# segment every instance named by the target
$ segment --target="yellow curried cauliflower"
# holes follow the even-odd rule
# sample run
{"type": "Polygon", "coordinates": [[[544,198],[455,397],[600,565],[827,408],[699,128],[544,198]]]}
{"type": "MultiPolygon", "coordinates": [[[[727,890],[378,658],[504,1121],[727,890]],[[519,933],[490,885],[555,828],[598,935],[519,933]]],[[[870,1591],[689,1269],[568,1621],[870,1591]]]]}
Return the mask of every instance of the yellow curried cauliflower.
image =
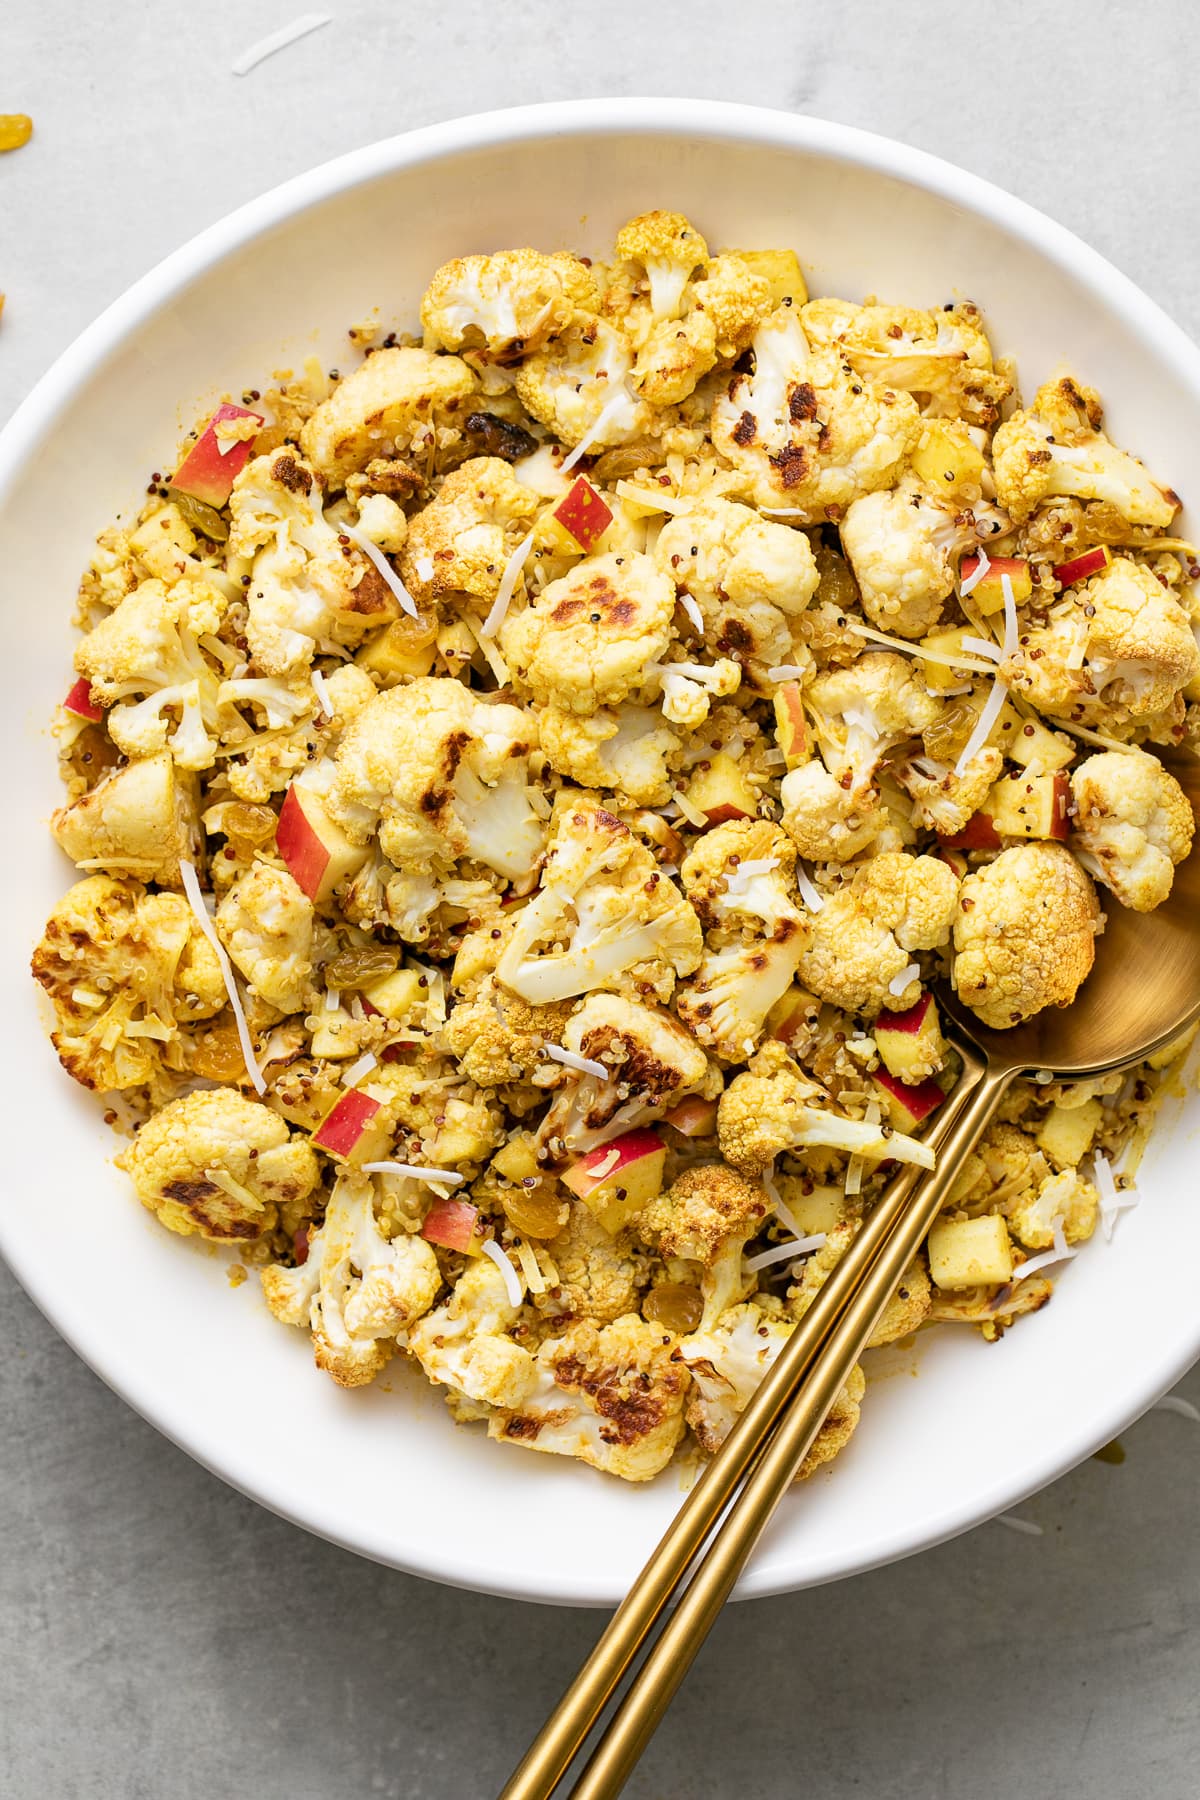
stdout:
{"type": "Polygon", "coordinates": [[[529,874],[541,851],[545,830],[530,800],[528,755],[535,738],[537,718],[524,710],[475,694],[454,678],[423,677],[378,694],[351,722],[336,753],[336,778],[329,802],[331,813],[354,843],[366,844],[377,831],[383,855],[408,874],[445,870],[461,857],[471,857],[510,879],[529,874]]]}
{"type": "Polygon", "coordinates": [[[272,1264],[261,1272],[262,1290],[269,1309],[281,1322],[310,1329],[316,1365],[342,1387],[357,1387],[371,1383],[394,1355],[397,1337],[428,1313],[443,1282],[435,1253],[421,1237],[402,1233],[387,1239],[376,1216],[374,1186],[369,1176],[347,1169],[337,1179],[322,1224],[309,1238],[306,1262],[292,1269],[272,1264]]]}
{"type": "Polygon", "coordinates": [[[475,373],[459,358],[407,347],[378,349],[317,406],[300,433],[301,450],[332,492],[345,486],[347,478],[375,459],[425,452],[437,443],[439,430],[457,423],[465,414],[478,385],[475,373]]]}
{"type": "Polygon", "coordinates": [[[953,980],[958,994],[986,1025],[1001,1029],[1017,1024],[1049,1006],[1069,1005],[1091,968],[1102,920],[1092,883],[1066,848],[1059,844],[1035,842],[1003,850],[991,863],[970,873],[963,881],[954,932],[953,980]]]}
{"type": "Polygon", "coordinates": [[[179,767],[196,771],[210,766],[217,748],[219,676],[198,643],[199,636],[219,631],[227,604],[223,595],[205,582],[186,583],[169,592],[159,579],[142,582],[76,645],[74,661],[77,672],[88,680],[95,698],[108,708],[106,723],[114,744],[129,757],[146,757],[168,746],[179,767]]]}
{"type": "Polygon", "coordinates": [[[968,301],[936,312],[877,304],[859,306],[841,300],[823,298],[804,304],[799,317],[811,341],[837,349],[857,373],[874,383],[922,396],[926,415],[961,417],[979,426],[989,427],[998,421],[1000,405],[1011,391],[1011,383],[994,369],[992,355],[978,308],[968,301]]]}
{"type": "Polygon", "coordinates": [[[528,413],[550,429],[561,444],[573,448],[587,435],[592,450],[620,444],[649,430],[656,419],[652,407],[629,392],[627,381],[633,370],[634,352],[625,334],[597,316],[580,318],[555,340],[527,357],[515,372],[515,392],[528,413]]]}
{"type": "Polygon", "coordinates": [[[713,700],[734,694],[740,686],[741,672],[738,663],[729,658],[720,658],[710,666],[684,661],[676,661],[655,666],[650,671],[656,687],[661,687],[663,716],[671,722],[696,732],[708,719],[713,700]]]}
{"type": "Polygon", "coordinates": [[[828,1108],[824,1091],[804,1074],[781,1043],[769,1040],[750,1062],[747,1071],[738,1074],[725,1089],[718,1106],[718,1141],[724,1160],[741,1173],[755,1178],[783,1151],[822,1145],[879,1160],[890,1157],[932,1168],[934,1155],[922,1143],[890,1129],[843,1117],[828,1108]]]}
{"type": "Polygon", "coordinates": [[[638,1308],[638,1270],[624,1242],[615,1238],[600,1224],[586,1203],[572,1200],[567,1222],[548,1247],[559,1279],[546,1295],[533,1299],[538,1311],[555,1320],[586,1319],[605,1325],[638,1308]]]}
{"type": "Polygon", "coordinates": [[[195,775],[176,770],[171,754],[165,751],[117,768],[80,799],[54,813],[49,824],[57,844],[83,870],[102,870],[173,888],[181,885],[180,860],[201,861],[203,840],[198,813],[198,787],[195,775]]]}
{"type": "Polygon", "coordinates": [[[517,913],[495,970],[500,981],[535,1006],[602,988],[626,988],[668,999],[676,977],[691,973],[699,963],[703,942],[699,921],[672,881],[659,871],[652,855],[623,823],[588,797],[564,794],[557,807],[539,890],[517,913]]]}
{"type": "Polygon", "coordinates": [[[920,975],[913,954],[939,948],[948,942],[958,897],[958,879],[947,864],[934,857],[885,851],[855,871],[851,883],[832,894],[811,921],[811,937],[800,962],[798,974],[802,984],[823,999],[850,1012],[876,1013],[885,1008],[902,1011],[915,1004],[920,994],[920,975]]]}
{"type": "Polygon", "coordinates": [[[287,870],[259,861],[231,887],[222,900],[215,917],[216,929],[231,959],[247,981],[252,992],[283,1012],[310,1011],[317,996],[312,981],[315,913],[313,905],[287,870]]]}
{"type": "Polygon", "coordinates": [[[921,638],[936,625],[955,586],[957,562],[962,553],[978,544],[978,527],[971,511],[957,511],[909,477],[894,489],[869,493],[853,501],[841,524],[842,547],[859,585],[863,611],[875,626],[909,639],[921,638]]]}
{"type": "Polygon", "coordinates": [[[531,1006],[487,976],[473,996],[457,1002],[437,1036],[438,1046],[457,1059],[465,1075],[480,1086],[491,1088],[528,1078],[545,1062],[544,1045],[548,1042],[560,1044],[570,1009],[566,1002],[542,1007],[531,1006]]]}
{"type": "Polygon", "coordinates": [[[632,705],[603,709],[584,717],[559,705],[548,705],[540,712],[539,743],[553,770],[584,787],[611,791],[615,806],[658,807],[670,800],[673,782],[671,764],[681,755],[681,742],[656,710],[632,705]]]}
{"type": "Polygon", "coordinates": [[[691,1166],[680,1174],[671,1186],[650,1202],[637,1217],[636,1231],[665,1261],[676,1258],[694,1260],[709,1268],[733,1239],[739,1247],[763,1229],[772,1206],[761,1183],[747,1178],[721,1162],[691,1166]]]}
{"type": "Polygon", "coordinates": [[[500,646],[514,674],[540,704],[556,704],[570,712],[587,715],[644,690],[649,698],[658,691],[654,666],[671,643],[675,587],[646,554],[608,554],[582,559],[567,575],[549,583],[525,611],[509,615],[500,631],[500,646]]]}
{"type": "Polygon", "coordinates": [[[864,654],[848,667],[832,669],[816,676],[805,692],[805,705],[813,719],[815,734],[826,767],[840,781],[848,777],[853,790],[868,784],[888,751],[926,730],[941,715],[942,703],[927,692],[915,675],[911,660],[893,651],[880,650],[864,654]]]}
{"type": "Polygon", "coordinates": [[[571,1325],[562,1336],[543,1343],[536,1356],[534,1385],[515,1408],[493,1414],[488,1423],[489,1437],[547,1453],[572,1456],[595,1468],[633,1482],[652,1479],[670,1459],[684,1432],[683,1403],[688,1384],[688,1374],[673,1357],[670,1336],[634,1315],[627,1315],[603,1327],[584,1320],[571,1325]]]}
{"type": "Polygon", "coordinates": [[[443,264],[435,273],[423,297],[420,308],[426,349],[460,352],[481,363],[508,364],[537,349],[550,338],[562,332],[580,310],[593,311],[597,300],[595,279],[588,267],[574,257],[563,253],[548,255],[526,247],[485,255],[468,255],[443,264]]]}
{"type": "Polygon", "coordinates": [[[411,519],[400,569],[405,584],[418,602],[429,603],[449,594],[466,594],[482,603],[484,612],[495,598],[508,560],[536,516],[540,506],[535,492],[516,479],[508,462],[492,456],[472,458],[446,476],[434,500],[411,519]]]}
{"type": "Polygon", "coordinates": [[[1179,507],[1178,496],[1157,484],[1139,459],[1113,445],[1100,429],[1103,416],[1098,394],[1068,376],[1040,387],[1030,409],[1017,411],[998,428],[992,444],[998,502],[1019,524],[1047,499],[1069,496],[1110,506],[1129,524],[1166,531],[1179,507]]]}
{"type": "Polygon", "coordinates": [[[1004,757],[1001,751],[989,745],[980,749],[970,760],[959,775],[954,766],[923,753],[910,759],[895,769],[896,779],[913,801],[912,820],[919,827],[947,835],[958,833],[981,806],[991,787],[1003,772],[1004,757]]]}
{"type": "Polygon", "coordinates": [[[842,863],[856,858],[868,848],[888,824],[888,811],[881,803],[878,789],[871,784],[843,786],[816,757],[788,773],[781,784],[782,824],[801,855],[811,861],[842,863]]]}
{"type": "Polygon", "coordinates": [[[54,1003],[57,1026],[50,1036],[63,1066],[82,1086],[103,1091],[157,1084],[160,1051],[176,1039],[179,1027],[214,1016],[226,1003],[226,992],[217,959],[182,895],[148,893],[138,884],[95,874],[73,885],[53,909],[32,959],[32,972],[54,1003]]]}
{"type": "Polygon", "coordinates": [[[453,1394],[487,1406],[514,1408],[537,1386],[537,1371],[532,1354],[507,1335],[520,1318],[520,1308],[512,1306],[501,1272],[488,1257],[472,1259],[455,1284],[448,1300],[418,1321],[408,1334],[408,1348],[431,1382],[444,1384],[453,1394]]]}
{"type": "Polygon", "coordinates": [[[237,697],[263,710],[265,725],[225,734],[222,761],[230,790],[238,799],[261,804],[283,789],[312,764],[318,772],[332,768],[329,758],[349,723],[378,692],[368,674],[352,662],[337,666],[325,679],[320,701],[310,680],[291,687],[280,678],[246,678],[222,683],[222,696],[237,697]],[[300,710],[299,720],[289,730],[288,705],[300,710]]]}
{"type": "MultiPolygon", "coordinates": [[[[794,1322],[769,1315],[751,1301],[729,1309],[715,1327],[681,1339],[678,1354],[693,1378],[686,1411],[687,1421],[707,1454],[716,1454],[795,1328],[794,1322]]],[[[866,1382],[860,1366],[856,1364],[798,1472],[798,1480],[808,1476],[844,1448],[858,1422],[866,1382]]]]}
{"type": "Polygon", "coordinates": [[[1047,1174],[1033,1195],[1024,1195],[1018,1204],[1004,1206],[1009,1228],[1024,1246],[1031,1251],[1048,1249],[1054,1242],[1056,1224],[1060,1227],[1068,1244],[1074,1244],[1092,1237],[1099,1215],[1099,1198],[1096,1188],[1073,1167],[1056,1174],[1047,1174]]]}
{"type": "Polygon", "coordinates": [[[537,1134],[552,1161],[560,1162],[566,1153],[584,1153],[627,1131],[652,1122],[690,1093],[712,1098],[719,1091],[720,1077],[685,1027],[668,1012],[612,993],[591,993],[564,1026],[559,1043],[571,1053],[606,1067],[608,1075],[553,1067],[554,1096],[537,1134]]]}
{"type": "Polygon", "coordinates": [[[809,540],[802,531],[760,517],[752,508],[714,496],[694,499],[666,519],[652,552],[658,568],[698,604],[704,623],[704,642],[707,650],[769,668],[793,659],[792,622],[803,612],[818,587],[819,577],[809,540]]]}
{"type": "Polygon", "coordinates": [[[128,1149],[116,1161],[130,1175],[139,1199],[167,1228],[183,1235],[197,1234],[216,1241],[254,1240],[275,1227],[281,1207],[290,1207],[310,1196],[321,1180],[318,1159],[306,1139],[291,1136],[286,1122],[272,1109],[229,1088],[213,1088],[174,1099],[150,1117],[128,1149]]]}
{"type": "Polygon", "coordinates": [[[1140,912],[1149,912],[1166,900],[1172,888],[1174,869],[1190,852],[1195,825],[1190,803],[1176,779],[1153,756],[1133,749],[1123,753],[1105,751],[1092,755],[1077,766],[1070,777],[1076,812],[1070,845],[1081,864],[1124,905],[1140,912]]]}
{"type": "Polygon", "coordinates": [[[395,596],[372,562],[324,518],[320,483],[315,470],[286,449],[252,459],[236,479],[230,497],[229,555],[248,570],[246,635],[255,671],[272,677],[305,672],[319,647],[355,646],[367,632],[395,618],[400,610],[395,596]]]}
{"type": "Polygon", "coordinates": [[[911,395],[868,387],[845,373],[838,354],[810,346],[795,312],[784,305],[767,317],[754,336],[755,373],[736,375],[714,404],[711,426],[712,444],[743,476],[756,505],[784,510],[804,524],[840,519],[854,499],[895,482],[920,434],[920,417],[911,395]]]}
{"type": "Polygon", "coordinates": [[[635,280],[643,276],[648,291],[650,315],[654,321],[676,318],[682,309],[686,290],[693,273],[707,264],[709,252],[704,238],[683,214],[657,210],[631,219],[618,233],[614,247],[617,260],[634,266],[631,272],[635,280]]]}

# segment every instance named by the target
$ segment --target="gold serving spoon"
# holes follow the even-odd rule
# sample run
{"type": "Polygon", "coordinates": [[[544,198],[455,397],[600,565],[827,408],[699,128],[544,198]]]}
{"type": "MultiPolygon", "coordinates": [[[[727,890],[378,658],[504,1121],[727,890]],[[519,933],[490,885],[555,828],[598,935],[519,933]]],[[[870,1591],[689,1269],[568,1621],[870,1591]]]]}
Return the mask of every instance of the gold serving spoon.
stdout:
{"type": "MultiPolygon", "coordinates": [[[[588,1659],[507,1785],[500,1800],[549,1800],[671,1601],[684,1589],[572,1790],[574,1800],[608,1800],[620,1793],[810,1447],[892,1294],[944,1204],[958,1169],[992,1119],[1011,1082],[1021,1074],[1085,1080],[1127,1068],[1168,1047],[1200,1018],[1200,851],[1178,868],[1170,900],[1148,915],[1134,914],[1111,902],[1093,971],[1073,1004],[1005,1032],[983,1028],[946,990],[938,993],[950,1037],[963,1061],[963,1073],[927,1137],[939,1160],[933,1172],[906,1167],[887,1189],[793,1333],[726,1440],[694,1486],[588,1659]]],[[[1200,816],[1200,761],[1164,756],[1200,816]]]]}

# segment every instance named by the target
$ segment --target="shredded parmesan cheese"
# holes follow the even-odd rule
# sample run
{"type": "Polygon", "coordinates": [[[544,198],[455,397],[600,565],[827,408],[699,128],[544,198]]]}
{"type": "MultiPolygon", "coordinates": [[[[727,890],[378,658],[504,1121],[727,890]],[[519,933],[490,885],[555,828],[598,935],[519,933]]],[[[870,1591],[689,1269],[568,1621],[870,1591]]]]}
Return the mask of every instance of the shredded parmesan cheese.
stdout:
{"type": "Polygon", "coordinates": [[[480,639],[490,639],[496,635],[505,618],[523,568],[533,544],[534,534],[531,530],[517,546],[506,563],[494,602],[478,632],[480,639]]]}
{"type": "Polygon", "coordinates": [[[1068,1246],[1065,1238],[1063,1217],[1059,1214],[1052,1223],[1053,1247],[1017,1266],[1012,1273],[1011,1280],[1014,1284],[1042,1269],[1074,1257],[1078,1253],[1068,1246]]]}
{"type": "Polygon", "coordinates": [[[862,1180],[864,1169],[864,1160],[861,1155],[853,1154],[848,1161],[844,1192],[847,1197],[857,1196],[861,1191],[862,1180]]]}
{"type": "Polygon", "coordinates": [[[324,999],[324,1012],[334,1012],[340,1010],[341,1000],[340,989],[327,988],[324,999]]]}
{"type": "Polygon", "coordinates": [[[693,804],[680,789],[674,789],[672,796],[682,815],[692,826],[698,829],[704,829],[708,823],[707,816],[697,807],[693,804]]]}
{"type": "Polygon", "coordinates": [[[760,1181],[770,1200],[775,1213],[797,1240],[802,1239],[804,1234],[801,1225],[794,1214],[784,1201],[775,1181],[772,1166],[760,1173],[760,1181]]]}
{"type": "Polygon", "coordinates": [[[692,502],[682,497],[642,488],[628,481],[619,480],[614,487],[618,496],[646,509],[673,515],[687,511],[692,502]]]}
{"type": "Polygon", "coordinates": [[[846,627],[857,634],[923,660],[952,668],[990,674],[994,673],[994,666],[963,655],[933,651],[921,643],[902,639],[878,631],[857,620],[846,618],[846,627]]]}
{"type": "Polygon", "coordinates": [[[815,885],[803,864],[798,862],[795,869],[795,877],[798,889],[807,907],[814,912],[820,911],[824,904],[824,899],[815,885]]]}
{"type": "Polygon", "coordinates": [[[1033,1522],[1011,1514],[998,1514],[993,1522],[1021,1534],[1038,1537],[1044,1535],[1042,1527],[1033,1522]]]}
{"type": "Polygon", "coordinates": [[[418,578],[423,582],[428,582],[432,579],[435,572],[435,566],[433,560],[427,556],[422,556],[415,559],[415,567],[418,578]]]}
{"type": "Polygon", "coordinates": [[[797,1255],[807,1253],[821,1248],[827,1240],[827,1233],[818,1233],[805,1237],[800,1237],[775,1246],[743,1261],[746,1272],[754,1272],[797,1255]]]}
{"type": "Polygon", "coordinates": [[[417,619],[421,616],[413,598],[387,559],[374,543],[356,526],[344,522],[338,529],[350,538],[374,565],[408,616],[417,619]]]}
{"type": "Polygon", "coordinates": [[[781,664],[767,670],[767,679],[773,682],[783,682],[802,678],[806,672],[802,666],[797,664],[781,664]]]}
{"type": "Polygon", "coordinates": [[[516,1309],[521,1305],[524,1297],[524,1286],[521,1278],[507,1254],[494,1239],[484,1239],[480,1246],[482,1253],[489,1257],[499,1270],[505,1285],[507,1297],[511,1306],[516,1309]]]}
{"type": "Polygon", "coordinates": [[[1106,1240],[1111,1242],[1121,1212],[1136,1207],[1139,1203],[1140,1197],[1135,1188],[1118,1190],[1113,1169],[1107,1157],[1097,1151],[1093,1160],[1095,1184],[1099,1193],[1100,1217],[1106,1240]]]}
{"type": "Polygon", "coordinates": [[[354,1088],[360,1080],[377,1066],[377,1057],[368,1051],[346,1068],[341,1077],[343,1085],[348,1088],[354,1088]]]}
{"type": "Polygon", "coordinates": [[[244,76],[264,60],[331,22],[332,15],[309,13],[301,15],[287,25],[257,41],[236,57],[232,65],[232,72],[238,76],[244,76]]]}
{"type": "Polygon", "coordinates": [[[960,583],[959,591],[961,596],[969,595],[974,589],[985,577],[991,565],[985,551],[979,545],[978,552],[978,565],[966,579],[960,583]]]}
{"type": "Polygon", "coordinates": [[[529,1294],[538,1295],[546,1292],[547,1284],[542,1272],[535,1251],[523,1240],[517,1239],[514,1247],[529,1294]]]}
{"type": "Polygon", "coordinates": [[[687,594],[679,593],[678,598],[679,602],[697,632],[703,637],[705,629],[703,614],[698,604],[693,597],[687,594]]]}
{"type": "Polygon", "coordinates": [[[206,909],[195,866],[189,861],[180,859],[180,871],[185,893],[201,928],[216,955],[233,1014],[246,1071],[257,1093],[261,1096],[266,1093],[266,1085],[255,1058],[246,1018],[229,959],[206,909]]]}
{"type": "Polygon", "coordinates": [[[428,1183],[458,1186],[466,1178],[458,1172],[388,1160],[362,1164],[364,1171],[394,1174],[428,1183]]]}
{"type": "Polygon", "coordinates": [[[564,1066],[580,1073],[607,1080],[612,1073],[603,1063],[577,1054],[563,1047],[553,1043],[546,1043],[544,1048],[547,1055],[564,1066]]]}
{"type": "Polygon", "coordinates": [[[968,650],[977,655],[998,662],[1001,654],[999,649],[994,642],[972,636],[964,635],[961,641],[964,650],[968,650]]]}
{"type": "Polygon", "coordinates": [[[1151,1410],[1160,1410],[1177,1414],[1194,1422],[1200,1424],[1200,1411],[1190,1402],[1178,1395],[1170,1394],[1157,1400],[1151,1410]]]}
{"type": "Polygon", "coordinates": [[[919,963],[910,963],[889,982],[889,994],[897,997],[902,994],[911,981],[919,978],[921,971],[919,963]]]}
{"type": "Polygon", "coordinates": [[[621,1160],[621,1152],[616,1149],[611,1149],[597,1162],[589,1166],[587,1172],[590,1177],[598,1180],[604,1178],[618,1166],[621,1160]]]}
{"type": "Polygon", "coordinates": [[[1009,693],[1008,686],[996,675],[990,694],[981,711],[976,724],[955,765],[955,775],[960,778],[965,774],[971,762],[986,747],[1009,693]]]}
{"type": "Polygon", "coordinates": [[[574,467],[588,451],[591,445],[601,433],[608,421],[617,411],[630,405],[630,397],[622,384],[608,399],[601,408],[592,424],[569,455],[561,463],[559,472],[564,474],[574,467]]]}
{"type": "Polygon", "coordinates": [[[327,718],[332,719],[334,715],[334,706],[323,673],[315,668],[311,674],[311,684],[320,710],[327,718]]]}

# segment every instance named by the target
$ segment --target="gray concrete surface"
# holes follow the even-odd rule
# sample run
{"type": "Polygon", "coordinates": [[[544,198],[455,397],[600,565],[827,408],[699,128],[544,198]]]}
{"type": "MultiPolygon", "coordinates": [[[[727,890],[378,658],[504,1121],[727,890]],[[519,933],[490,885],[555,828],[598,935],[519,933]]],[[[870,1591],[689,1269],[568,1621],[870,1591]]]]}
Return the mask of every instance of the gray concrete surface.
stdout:
{"type": "MultiPolygon", "coordinates": [[[[1194,79],[1200,20],[1185,0],[1137,8],[1104,0],[936,5],[927,0],[664,5],[607,0],[603,6],[451,0],[429,9],[381,0],[325,0],[336,24],[235,82],[228,69],[236,52],[304,9],[290,1],[7,0],[0,17],[0,108],[34,115],[35,143],[0,164],[0,284],[10,295],[0,338],[0,420],[81,325],[164,252],[241,200],[332,154],[409,126],[499,104],[596,93],[668,92],[758,101],[865,125],[938,151],[1041,205],[1103,249],[1193,331],[1200,327],[1194,79]]],[[[329,1800],[376,1795],[406,1800],[487,1800],[592,1639],[598,1616],[482,1599],[387,1573],[311,1539],[232,1493],[142,1424],[87,1371],[0,1271],[0,1795],[6,1800],[329,1800]]],[[[722,1621],[629,1791],[638,1800],[831,1800],[1050,1794],[1057,1800],[1190,1800],[1200,1784],[1200,1550],[1194,1522],[1200,1427],[1159,1411],[1128,1433],[1123,1466],[1090,1462],[1021,1510],[1045,1535],[1021,1537],[994,1525],[908,1563],[828,1590],[739,1607],[722,1621]]],[[[1179,1391],[1200,1401],[1196,1372],[1179,1391]]]]}

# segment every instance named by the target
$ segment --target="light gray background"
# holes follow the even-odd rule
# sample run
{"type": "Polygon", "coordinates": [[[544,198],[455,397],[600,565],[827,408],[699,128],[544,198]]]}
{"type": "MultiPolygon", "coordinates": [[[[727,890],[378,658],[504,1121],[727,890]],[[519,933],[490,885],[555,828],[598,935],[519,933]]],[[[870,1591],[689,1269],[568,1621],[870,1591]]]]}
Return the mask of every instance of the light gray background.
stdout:
{"type": "MultiPolygon", "coordinates": [[[[229,66],[238,51],[305,9],[298,1],[5,0],[0,17],[0,108],[34,116],[35,142],[0,163],[0,422],[82,325],[161,255],[241,201],[331,155],[418,124],[490,107],[558,97],[656,92],[756,101],[866,126],[939,152],[1045,208],[1109,255],[1190,329],[1200,328],[1195,82],[1200,19],[1188,3],[881,0],[691,0],[690,6],[642,0],[442,0],[435,6],[326,0],[335,24],[236,81],[229,66]]],[[[7,1800],[333,1799],[378,1795],[413,1800],[488,1800],[595,1635],[600,1616],[476,1598],[381,1570],[305,1536],[228,1490],[139,1421],[83,1367],[0,1270],[0,1794],[7,1800]]],[[[828,1589],[727,1612],[628,1792],[642,1800],[987,1799],[1015,1794],[1191,1800],[1200,1785],[1200,1550],[1194,1526],[1200,1426],[1159,1411],[1126,1434],[1123,1466],[1089,1462],[1020,1511],[1045,1531],[1035,1539],[992,1525],[904,1565],[828,1589]]],[[[1200,1402],[1196,1372],[1179,1391],[1200,1402]]]]}

